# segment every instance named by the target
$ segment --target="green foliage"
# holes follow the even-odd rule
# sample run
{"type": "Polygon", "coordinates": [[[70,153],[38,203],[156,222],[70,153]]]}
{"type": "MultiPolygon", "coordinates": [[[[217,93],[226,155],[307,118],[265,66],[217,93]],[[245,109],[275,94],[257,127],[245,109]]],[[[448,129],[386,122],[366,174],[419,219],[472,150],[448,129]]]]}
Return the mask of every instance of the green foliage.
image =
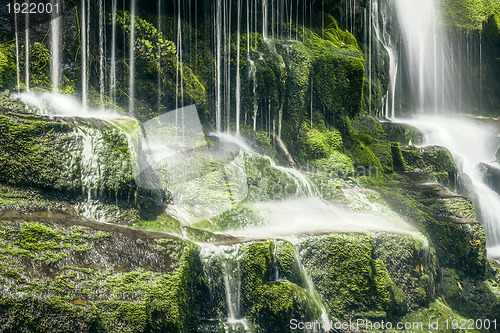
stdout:
{"type": "Polygon", "coordinates": [[[444,0],[441,4],[442,11],[444,20],[447,25],[457,27],[467,31],[482,30],[485,22],[492,16],[500,14],[500,2],[497,0],[444,0]]]}
{"type": "Polygon", "coordinates": [[[16,76],[16,66],[11,53],[8,48],[10,48],[8,43],[0,44],[0,89],[4,89],[14,85],[15,80],[16,76]]]}
{"type": "MultiPolygon", "coordinates": [[[[146,59],[150,62],[164,65],[167,60],[171,61],[178,54],[174,42],[165,39],[163,33],[158,31],[154,25],[143,19],[138,16],[135,16],[135,30],[136,38],[134,47],[137,52],[146,57],[146,59]]],[[[126,33],[130,34],[131,28],[131,16],[129,12],[125,11],[126,12],[118,12],[116,18],[116,22],[126,33]]]]}

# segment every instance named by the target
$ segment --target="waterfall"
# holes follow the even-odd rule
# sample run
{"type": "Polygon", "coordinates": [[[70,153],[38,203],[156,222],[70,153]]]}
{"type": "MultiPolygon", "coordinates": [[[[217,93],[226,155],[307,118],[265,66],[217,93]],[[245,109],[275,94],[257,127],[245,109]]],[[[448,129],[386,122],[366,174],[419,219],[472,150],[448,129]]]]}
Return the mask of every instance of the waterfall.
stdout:
{"type": "Polygon", "coordinates": [[[87,69],[88,55],[87,50],[88,52],[87,43],[88,45],[87,36],[87,17],[90,13],[86,13],[86,0],[81,0],[81,37],[82,43],[81,47],[82,53],[82,98],[83,110],[86,111],[88,110],[88,86],[87,69]]]}
{"type": "MultiPolygon", "coordinates": [[[[51,71],[51,75],[53,90],[54,92],[58,92],[59,88],[59,77],[61,58],[60,60],[61,50],[61,41],[60,37],[61,31],[61,18],[55,11],[52,13],[51,26],[51,58],[52,62],[51,71]]],[[[52,5],[54,6],[57,0],[52,0],[52,5]]]]}
{"type": "Polygon", "coordinates": [[[215,0],[216,2],[215,22],[216,26],[215,33],[216,46],[216,50],[215,54],[217,59],[215,63],[216,68],[215,71],[216,104],[216,131],[219,132],[221,131],[221,96],[221,89],[222,81],[221,83],[222,76],[221,69],[221,61],[222,53],[221,55],[222,33],[222,4],[220,0],[215,0]]]}
{"type": "Polygon", "coordinates": [[[104,80],[105,58],[104,42],[105,34],[104,29],[105,25],[104,12],[104,7],[103,0],[99,0],[99,45],[99,75],[100,91],[99,89],[100,95],[100,100],[101,108],[104,104],[105,85],[104,80]]]}
{"type": "Polygon", "coordinates": [[[131,21],[130,46],[129,55],[130,70],[129,77],[129,115],[134,115],[135,85],[135,24],[135,20],[136,0],[131,0],[131,15],[130,13],[131,21]]]}
{"type": "Polygon", "coordinates": [[[110,82],[110,98],[113,103],[116,103],[116,26],[117,4],[117,0],[112,0],[112,28],[111,47],[110,82]]]}
{"type": "Polygon", "coordinates": [[[237,62],[236,85],[236,134],[239,135],[240,133],[240,118],[241,88],[240,65],[240,47],[241,31],[240,33],[241,27],[241,0],[237,0],[237,16],[238,14],[237,21],[237,62]]]}
{"type": "MultiPolygon", "coordinates": [[[[474,89],[478,89],[481,96],[481,68],[478,75],[479,82],[470,77],[477,57],[481,67],[482,47],[480,39],[477,51],[469,36],[458,36],[458,41],[453,43],[449,42],[443,30],[438,4],[432,0],[424,0],[417,2],[409,0],[401,0],[394,2],[402,34],[402,43],[405,49],[401,70],[407,74],[418,117],[408,120],[397,120],[417,127],[424,132],[426,145],[438,145],[447,147],[452,153],[459,168],[459,177],[474,201],[478,217],[486,231],[488,251],[500,245],[500,196],[488,186],[485,175],[481,173],[480,166],[485,165],[494,169],[498,167],[494,157],[499,144],[495,130],[481,123],[477,119],[461,117],[456,114],[463,110],[464,105],[474,105],[474,89]],[[446,117],[429,116],[441,110],[454,111],[446,117]]],[[[395,83],[391,82],[391,91],[395,83]]]]}
{"type": "Polygon", "coordinates": [[[421,113],[427,110],[449,109],[455,111],[458,107],[456,101],[455,82],[450,69],[450,62],[442,59],[451,59],[451,53],[448,47],[448,41],[442,28],[439,8],[437,2],[433,0],[424,0],[417,2],[410,0],[394,1],[402,34],[403,42],[407,56],[407,68],[410,86],[416,102],[416,110],[421,113]],[[443,101],[439,98],[441,94],[438,87],[445,87],[447,92],[443,101]]]}
{"type": "MultiPolygon", "coordinates": [[[[391,7],[383,0],[374,0],[371,5],[370,13],[371,12],[370,18],[372,23],[369,27],[373,26],[377,40],[383,45],[389,56],[390,63],[389,64],[390,90],[387,92],[385,106],[386,110],[385,115],[386,118],[395,118],[395,106],[396,84],[398,69],[398,59],[396,51],[396,46],[388,29],[392,22],[392,18],[391,7]]],[[[369,55],[371,65],[371,51],[369,55]]],[[[370,46],[371,44],[371,38],[370,40],[370,46]]]]}
{"type": "Polygon", "coordinates": [[[19,94],[20,92],[20,61],[19,42],[18,22],[17,12],[14,16],[15,24],[15,35],[16,55],[16,62],[17,82],[17,88],[19,94]]]}
{"type": "Polygon", "coordinates": [[[29,17],[29,13],[25,14],[25,83],[27,92],[31,91],[30,90],[30,45],[29,47],[30,41],[30,36],[29,17]]]}
{"type": "Polygon", "coordinates": [[[478,215],[485,229],[488,248],[500,246],[500,196],[487,185],[478,167],[480,163],[490,163],[495,160],[495,153],[498,147],[498,140],[493,129],[472,120],[457,118],[452,119],[441,117],[420,117],[413,120],[400,120],[403,122],[408,123],[422,130],[425,135],[425,145],[439,145],[447,147],[451,151],[461,170],[461,177],[466,183],[470,180],[470,188],[472,192],[472,198],[478,211],[478,215]]]}
{"type": "Polygon", "coordinates": [[[313,282],[310,276],[301,261],[298,254],[298,249],[294,246],[295,254],[295,259],[298,264],[301,273],[306,283],[307,290],[316,305],[321,311],[320,319],[322,323],[322,327],[325,332],[329,332],[331,328],[330,320],[327,312],[326,308],[323,303],[320,296],[316,290],[313,282]]]}
{"type": "MultiPolygon", "coordinates": [[[[158,113],[160,113],[161,109],[161,99],[162,91],[161,70],[162,72],[161,64],[161,60],[160,62],[162,51],[161,47],[160,45],[158,48],[158,76],[157,80],[158,80],[157,84],[158,94],[157,93],[158,99],[158,113]]],[[[157,11],[158,9],[158,40],[159,46],[160,44],[160,40],[161,36],[160,35],[162,32],[162,26],[161,22],[162,18],[162,5],[161,7],[162,0],[158,0],[157,7],[158,5],[157,11]]]]}
{"type": "Polygon", "coordinates": [[[204,276],[210,291],[211,298],[217,299],[217,288],[220,288],[218,276],[218,273],[222,275],[222,280],[224,287],[224,296],[226,308],[226,317],[223,322],[226,333],[234,332],[238,332],[242,329],[246,332],[252,332],[250,324],[241,313],[241,269],[240,264],[243,253],[241,245],[227,246],[217,246],[209,244],[203,244],[200,253],[200,258],[202,259],[204,276]],[[221,272],[216,272],[213,267],[221,266],[221,272]]]}
{"type": "Polygon", "coordinates": [[[176,74],[176,110],[184,106],[183,91],[183,73],[182,52],[183,48],[182,43],[182,30],[181,7],[181,1],[179,0],[177,2],[177,11],[178,9],[177,18],[177,51],[176,74]],[[180,103],[178,102],[180,97],[180,103]]]}

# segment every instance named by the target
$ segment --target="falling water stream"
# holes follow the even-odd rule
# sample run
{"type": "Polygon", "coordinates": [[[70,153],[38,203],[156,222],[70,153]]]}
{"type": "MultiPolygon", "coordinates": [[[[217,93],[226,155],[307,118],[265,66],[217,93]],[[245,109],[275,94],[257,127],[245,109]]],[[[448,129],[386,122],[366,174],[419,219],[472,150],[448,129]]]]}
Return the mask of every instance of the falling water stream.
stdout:
{"type": "MultiPolygon", "coordinates": [[[[500,196],[487,185],[484,177],[479,170],[479,164],[484,163],[496,169],[495,153],[499,146],[498,129],[488,126],[476,119],[459,116],[465,97],[463,91],[464,87],[481,86],[481,82],[475,82],[468,76],[464,78],[462,66],[469,71],[471,67],[469,37],[467,41],[465,58],[467,63],[462,65],[461,54],[455,55],[453,44],[447,37],[442,28],[442,21],[438,4],[432,0],[413,1],[409,0],[403,0],[394,2],[402,38],[401,42],[404,46],[406,58],[406,73],[409,79],[411,95],[415,101],[414,116],[408,119],[397,118],[398,114],[392,111],[391,116],[395,122],[402,122],[415,126],[423,132],[425,139],[424,145],[440,145],[446,147],[451,151],[460,170],[460,175],[465,181],[476,205],[478,217],[484,226],[487,238],[489,256],[500,256],[500,196]]],[[[395,78],[394,73],[398,72],[395,64],[391,36],[386,34],[386,29],[375,20],[374,25],[377,36],[390,55],[391,89],[390,95],[394,96],[395,78]]],[[[387,12],[387,8],[381,11],[383,16],[387,12]]],[[[481,56],[481,45],[478,50],[481,56]]],[[[394,102],[390,106],[394,109],[394,102]]]]}

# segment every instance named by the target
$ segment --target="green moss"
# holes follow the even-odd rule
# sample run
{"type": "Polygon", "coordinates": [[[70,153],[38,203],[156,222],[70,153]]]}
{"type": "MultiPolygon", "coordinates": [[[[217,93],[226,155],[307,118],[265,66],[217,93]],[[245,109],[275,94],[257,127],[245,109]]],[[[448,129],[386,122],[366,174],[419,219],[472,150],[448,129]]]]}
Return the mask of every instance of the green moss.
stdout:
{"type": "MultiPolygon", "coordinates": [[[[17,246],[24,251],[23,255],[29,259],[12,264],[1,265],[0,270],[5,279],[2,284],[11,291],[12,298],[3,298],[0,305],[0,322],[4,328],[15,331],[38,332],[68,332],[99,329],[108,332],[142,332],[146,330],[156,331],[183,332],[190,330],[192,323],[192,317],[196,315],[196,308],[191,297],[196,283],[194,279],[196,251],[195,247],[180,241],[161,239],[156,240],[156,248],[141,249],[151,255],[170,257],[171,267],[130,268],[109,266],[104,268],[93,264],[84,267],[62,266],[48,262],[39,270],[30,270],[31,265],[36,264],[39,257],[50,249],[53,253],[67,255],[67,260],[78,262],[85,254],[81,250],[90,251],[99,244],[99,249],[105,249],[99,243],[109,244],[112,239],[109,234],[81,227],[73,227],[63,232],[39,223],[23,224],[19,231],[2,229],[4,236],[8,235],[9,239],[4,238],[10,248],[17,246]],[[10,318],[9,322],[2,322],[3,318],[10,318]],[[29,252],[37,255],[28,257],[29,252]]],[[[110,259],[115,248],[100,252],[100,259],[105,261],[110,259]]],[[[111,237],[120,236],[114,233],[111,237]]]]}
{"type": "Polygon", "coordinates": [[[16,66],[12,54],[9,50],[11,46],[6,43],[2,43],[4,44],[0,44],[0,89],[4,89],[14,85],[14,79],[16,76],[16,66]]]}
{"type": "MultiPolygon", "coordinates": [[[[436,251],[437,256],[441,265],[445,267],[452,267],[468,275],[480,277],[484,276],[486,267],[486,240],[483,228],[478,224],[471,224],[457,223],[446,218],[440,217],[439,214],[433,215],[429,208],[434,205],[438,205],[438,197],[432,197],[430,198],[421,194],[423,190],[412,187],[404,189],[392,187],[387,189],[380,189],[386,201],[393,210],[404,212],[404,215],[413,221],[418,227],[431,241],[436,251]]],[[[454,214],[453,210],[446,214],[454,214]]],[[[441,203],[439,206],[446,210],[441,203]]]]}
{"type": "Polygon", "coordinates": [[[405,171],[407,167],[404,159],[402,154],[400,144],[396,142],[392,142],[391,145],[391,151],[393,159],[394,172],[395,171],[405,171]]]}
{"type": "Polygon", "coordinates": [[[79,120],[72,123],[68,121],[54,120],[43,117],[10,113],[8,116],[0,115],[0,178],[0,182],[14,186],[25,186],[36,187],[47,190],[58,190],[70,195],[76,195],[81,194],[83,190],[97,192],[102,199],[109,199],[115,202],[117,198],[127,198],[136,190],[135,181],[133,177],[128,144],[124,134],[116,130],[108,122],[97,120],[79,120]],[[92,155],[85,150],[85,144],[91,145],[92,155]]]}
{"type": "MultiPolygon", "coordinates": [[[[296,285],[290,282],[271,282],[270,277],[273,258],[273,254],[275,245],[273,241],[252,243],[244,247],[244,256],[241,263],[241,281],[242,303],[243,310],[246,314],[245,316],[254,322],[264,331],[289,332],[289,323],[292,318],[303,318],[306,320],[312,320],[318,314],[316,309],[312,308],[305,291],[296,285]]],[[[292,262],[291,253],[291,249],[284,250],[283,248],[279,251],[282,256],[281,261],[284,265],[289,267],[292,262]],[[285,251],[288,255],[283,255],[285,251]]]]}
{"type": "Polygon", "coordinates": [[[355,134],[354,138],[360,142],[357,152],[353,152],[353,159],[356,160],[356,153],[361,154],[358,165],[361,165],[365,167],[377,167],[381,173],[390,173],[394,170],[391,144],[388,140],[381,124],[377,119],[365,115],[354,120],[352,124],[355,134]],[[375,160],[371,161],[369,150],[380,163],[376,163],[375,160]]]}
{"type": "Polygon", "coordinates": [[[396,123],[388,122],[381,123],[381,124],[389,140],[400,143],[402,146],[417,145],[423,143],[423,134],[416,128],[412,126],[405,124],[396,123]]]}
{"type": "Polygon", "coordinates": [[[47,264],[51,264],[59,261],[67,256],[65,252],[67,250],[78,252],[84,252],[92,248],[92,243],[108,237],[110,235],[102,232],[90,233],[83,227],[73,227],[69,233],[63,232],[39,223],[24,223],[20,229],[12,228],[8,225],[4,226],[0,226],[0,238],[4,240],[4,245],[0,252],[0,256],[21,256],[30,258],[36,261],[41,261],[47,264]]]}
{"type": "Polygon", "coordinates": [[[438,299],[431,303],[428,307],[408,314],[402,320],[403,323],[408,323],[408,327],[412,327],[412,332],[434,332],[438,330],[441,332],[455,333],[476,332],[481,332],[481,330],[469,329],[456,329],[452,327],[452,322],[456,319],[459,327],[464,319],[466,323],[470,323],[467,319],[457,314],[451,309],[444,304],[442,300],[438,299]],[[414,327],[415,323],[422,323],[422,326],[418,325],[414,327]]]}
{"type": "MultiPolygon", "coordinates": [[[[499,289],[500,278],[499,274],[490,276],[488,280],[474,279],[466,277],[452,269],[445,269],[443,274],[440,292],[444,300],[455,310],[460,314],[468,318],[482,318],[497,319],[500,312],[500,287],[499,289]]],[[[497,329],[491,331],[498,331],[498,326],[497,329]]]]}
{"type": "Polygon", "coordinates": [[[500,3],[496,0],[452,0],[442,1],[441,6],[444,20],[447,25],[460,28],[467,31],[478,30],[482,30],[485,22],[492,16],[500,12],[500,3]]]}
{"type": "Polygon", "coordinates": [[[320,237],[310,237],[299,244],[300,256],[305,267],[308,271],[317,290],[328,309],[331,317],[344,320],[357,316],[367,317],[379,316],[386,317],[391,310],[395,301],[394,293],[391,280],[383,263],[372,258],[372,236],[361,234],[348,234],[346,235],[332,235],[320,237]]]}
{"type": "Polygon", "coordinates": [[[401,149],[401,153],[405,162],[407,171],[417,172],[421,172],[426,170],[426,165],[418,148],[413,147],[409,147],[402,150],[401,149]]]}

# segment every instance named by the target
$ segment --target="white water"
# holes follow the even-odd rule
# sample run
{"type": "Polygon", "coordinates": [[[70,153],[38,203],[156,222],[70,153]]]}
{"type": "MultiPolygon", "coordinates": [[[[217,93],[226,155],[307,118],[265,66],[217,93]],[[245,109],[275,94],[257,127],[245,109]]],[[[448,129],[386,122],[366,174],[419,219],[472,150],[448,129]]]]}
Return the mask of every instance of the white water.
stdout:
{"type": "Polygon", "coordinates": [[[30,48],[29,43],[30,45],[30,35],[29,18],[29,14],[25,14],[25,79],[26,91],[29,92],[30,90],[30,48]]]}
{"type": "MultiPolygon", "coordinates": [[[[395,118],[395,106],[396,84],[398,69],[398,56],[396,51],[397,45],[395,45],[388,29],[391,23],[392,17],[391,7],[383,0],[373,0],[371,6],[371,16],[370,16],[377,39],[383,46],[389,55],[389,60],[390,90],[387,92],[385,106],[385,118],[395,118]]],[[[369,53],[370,61],[371,64],[371,56],[369,53]]]]}
{"type": "Polygon", "coordinates": [[[88,108],[88,77],[87,66],[88,62],[87,31],[87,19],[88,13],[86,13],[86,1],[82,0],[81,3],[81,37],[82,43],[81,41],[82,59],[82,98],[83,110],[86,112],[88,108]]]}
{"type": "Polygon", "coordinates": [[[470,189],[476,194],[474,200],[486,232],[489,247],[500,245],[500,196],[489,187],[483,180],[478,168],[479,162],[490,164],[496,160],[495,155],[499,145],[499,140],[493,128],[475,120],[457,117],[453,118],[445,117],[420,117],[413,120],[401,120],[418,128],[426,135],[424,145],[438,145],[447,147],[452,153],[464,176],[469,177],[472,185],[470,189]]]}
{"type": "Polygon", "coordinates": [[[448,47],[449,43],[442,27],[438,2],[433,0],[423,0],[419,1],[407,0],[394,1],[402,34],[403,43],[406,49],[407,59],[407,67],[411,87],[416,104],[417,111],[445,109],[452,110],[457,110],[457,96],[456,79],[452,74],[451,65],[453,64],[451,51],[448,47]]]}
{"type": "Polygon", "coordinates": [[[236,134],[239,135],[240,133],[240,116],[241,104],[240,106],[241,100],[241,88],[240,65],[240,53],[241,31],[241,0],[238,0],[237,5],[237,11],[238,15],[237,24],[237,62],[236,85],[236,134]]]}
{"type": "Polygon", "coordinates": [[[15,35],[16,55],[16,62],[17,82],[17,90],[19,94],[20,92],[20,62],[19,43],[18,20],[17,14],[16,12],[14,16],[15,24],[15,35]]]}
{"type": "Polygon", "coordinates": [[[319,198],[308,198],[298,197],[276,202],[258,202],[247,205],[263,219],[263,224],[240,229],[227,231],[229,234],[247,239],[260,239],[285,237],[343,232],[386,232],[398,234],[411,234],[416,233],[416,229],[403,221],[403,219],[390,219],[386,217],[357,212],[331,204],[319,198]]]}
{"type": "Polygon", "coordinates": [[[250,325],[241,312],[241,271],[240,264],[243,253],[240,249],[240,245],[230,246],[215,246],[211,244],[202,244],[200,254],[203,264],[203,270],[207,284],[211,294],[215,294],[216,284],[218,282],[213,280],[216,278],[213,274],[215,265],[214,261],[220,263],[222,270],[222,274],[224,286],[227,315],[224,323],[225,333],[237,332],[241,326],[245,332],[252,332],[250,325]]]}
{"type": "Polygon", "coordinates": [[[35,93],[30,93],[13,94],[13,97],[23,102],[37,114],[46,115],[61,116],[87,118],[98,118],[102,119],[123,118],[124,116],[119,114],[117,111],[109,109],[93,109],[89,108],[71,96],[57,93],[46,92],[40,93],[35,93]]]}
{"type": "MultiPolygon", "coordinates": [[[[300,269],[302,275],[306,282],[307,290],[309,294],[313,299],[313,300],[320,309],[321,313],[320,317],[322,324],[322,328],[325,332],[329,332],[331,328],[331,324],[329,316],[320,296],[316,290],[313,282],[309,274],[303,265],[299,257],[297,248],[295,248],[295,259],[300,269]]],[[[313,331],[316,332],[316,330],[313,331]]]]}
{"type": "MultiPolygon", "coordinates": [[[[402,69],[408,75],[413,99],[415,103],[415,113],[419,115],[416,119],[397,120],[417,127],[425,133],[425,145],[438,145],[447,147],[452,153],[461,170],[461,177],[465,179],[469,178],[468,190],[472,192],[476,206],[477,214],[485,229],[490,254],[498,251],[490,249],[500,244],[500,197],[484,181],[478,167],[479,163],[491,164],[495,159],[495,153],[499,145],[496,131],[477,120],[467,119],[456,115],[460,110],[464,102],[473,95],[463,89],[472,90],[475,80],[469,76],[465,77],[462,67],[471,73],[472,53],[468,37],[463,51],[460,41],[457,46],[458,58],[454,52],[453,44],[448,41],[443,30],[441,17],[437,1],[430,0],[415,1],[409,0],[400,0],[393,3],[402,32],[402,42],[406,51],[406,68],[402,69]],[[431,117],[423,115],[443,114],[443,111],[454,112],[447,116],[431,117]],[[466,52],[464,65],[460,52],[466,52]]],[[[383,43],[391,57],[391,48],[386,46],[394,43],[390,35],[382,34],[379,38],[383,43]]],[[[374,21],[374,26],[378,35],[384,31],[374,21]]],[[[398,70],[391,59],[391,73],[398,70]]],[[[481,57],[482,47],[479,43],[479,65],[481,65],[481,57]]],[[[391,74],[391,91],[395,86],[395,80],[391,74]]],[[[394,110],[390,116],[394,118],[394,110]]]]}
{"type": "MultiPolygon", "coordinates": [[[[54,92],[58,92],[59,88],[59,84],[61,56],[61,17],[54,12],[51,21],[51,58],[52,62],[51,67],[51,73],[52,87],[54,92]]],[[[53,6],[55,5],[55,0],[51,1],[53,6]]]]}
{"type": "Polygon", "coordinates": [[[135,20],[136,0],[131,0],[131,11],[130,15],[131,21],[130,43],[129,56],[129,64],[130,68],[129,75],[129,116],[134,116],[135,88],[135,24],[135,20]]]}
{"type": "Polygon", "coordinates": [[[116,103],[116,46],[116,26],[117,4],[117,0],[112,0],[112,23],[111,52],[110,85],[110,98],[113,103],[116,103]]]}

